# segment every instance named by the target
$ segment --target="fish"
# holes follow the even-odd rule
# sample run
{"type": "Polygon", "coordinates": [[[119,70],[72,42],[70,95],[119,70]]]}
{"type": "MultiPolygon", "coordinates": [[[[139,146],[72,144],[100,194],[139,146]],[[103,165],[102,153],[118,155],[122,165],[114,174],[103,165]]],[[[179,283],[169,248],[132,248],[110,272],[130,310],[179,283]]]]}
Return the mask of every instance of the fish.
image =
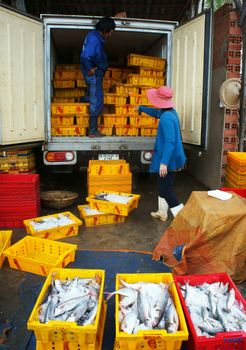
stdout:
{"type": "Polygon", "coordinates": [[[179,320],[177,312],[175,306],[171,297],[169,297],[167,304],[166,311],[165,322],[166,328],[168,333],[173,333],[177,332],[179,325],[179,320]]]}
{"type": "Polygon", "coordinates": [[[94,321],[96,317],[98,308],[98,300],[96,300],[94,306],[92,307],[87,315],[87,317],[83,322],[84,327],[86,325],[93,324],[94,321]]]}
{"type": "Polygon", "coordinates": [[[43,323],[47,323],[51,320],[56,320],[72,322],[77,322],[78,325],[91,324],[94,320],[96,316],[98,308],[98,301],[100,289],[99,279],[95,278],[82,279],[77,277],[70,279],[63,280],[55,279],[55,273],[52,277],[51,285],[48,288],[42,303],[39,307],[38,316],[39,322],[43,323]]]}
{"type": "Polygon", "coordinates": [[[211,337],[220,332],[229,332],[242,330],[246,322],[246,313],[243,304],[237,301],[234,288],[230,288],[230,283],[216,282],[214,283],[205,283],[195,286],[191,286],[187,283],[180,286],[180,289],[185,301],[198,336],[207,336],[211,337]]]}
{"type": "Polygon", "coordinates": [[[229,312],[231,308],[235,301],[235,292],[234,288],[231,288],[227,296],[226,302],[226,306],[225,310],[229,312]]]}
{"type": "MultiPolygon", "coordinates": [[[[170,298],[169,287],[170,289],[171,284],[157,283],[141,281],[134,283],[130,283],[120,280],[120,289],[109,294],[107,301],[115,294],[119,294],[119,321],[121,330],[128,332],[126,333],[134,334],[140,330],[165,329],[166,321],[165,317],[167,309],[167,305],[170,298]],[[129,321],[131,325],[127,325],[129,321]]],[[[170,332],[175,332],[178,328],[177,324],[180,322],[177,320],[178,316],[174,304],[168,308],[168,320],[167,324],[170,332]]]]}
{"type": "Polygon", "coordinates": [[[121,324],[121,329],[125,332],[129,334],[132,334],[134,329],[138,326],[139,322],[139,318],[138,320],[137,315],[135,312],[131,312],[124,316],[122,323],[121,324]]]}
{"type": "Polygon", "coordinates": [[[86,311],[90,302],[91,301],[87,298],[88,299],[80,300],[80,301],[72,311],[69,316],[68,316],[66,320],[69,321],[75,322],[82,318],[86,311]]]}

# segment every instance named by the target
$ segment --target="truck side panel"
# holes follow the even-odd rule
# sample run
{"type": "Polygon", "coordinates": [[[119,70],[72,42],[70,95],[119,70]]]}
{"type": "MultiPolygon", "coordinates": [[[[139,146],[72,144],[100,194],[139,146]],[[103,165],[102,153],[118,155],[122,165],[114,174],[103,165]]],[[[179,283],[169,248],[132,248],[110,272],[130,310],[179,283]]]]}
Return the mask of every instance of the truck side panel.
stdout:
{"type": "Polygon", "coordinates": [[[5,145],[39,141],[44,139],[44,88],[43,49],[42,23],[0,6],[0,111],[0,144],[5,145]]]}

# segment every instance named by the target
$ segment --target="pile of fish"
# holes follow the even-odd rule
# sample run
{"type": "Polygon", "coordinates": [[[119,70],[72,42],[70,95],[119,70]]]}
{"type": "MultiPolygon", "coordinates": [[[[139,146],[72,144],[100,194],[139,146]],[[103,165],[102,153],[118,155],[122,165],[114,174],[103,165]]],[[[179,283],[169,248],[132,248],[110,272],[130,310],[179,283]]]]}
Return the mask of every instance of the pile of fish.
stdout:
{"type": "Polygon", "coordinates": [[[229,283],[216,282],[211,284],[205,283],[200,285],[192,286],[187,283],[179,286],[190,314],[195,329],[198,336],[205,336],[209,337],[214,336],[218,333],[223,332],[230,332],[242,330],[246,332],[246,312],[243,305],[235,299],[235,290],[229,286],[229,283]]]}
{"type": "Polygon", "coordinates": [[[179,319],[172,297],[169,292],[169,285],[162,283],[139,282],[135,283],[127,283],[121,280],[121,287],[120,289],[109,294],[107,301],[113,294],[119,294],[120,301],[119,304],[119,321],[121,330],[129,334],[134,334],[141,330],[155,330],[166,329],[168,333],[173,333],[177,332],[179,325],[179,319]]]}
{"type": "Polygon", "coordinates": [[[115,203],[126,204],[131,201],[130,200],[134,197],[131,195],[126,195],[116,194],[104,193],[105,192],[95,195],[95,198],[101,200],[103,200],[115,203]]]}
{"type": "Polygon", "coordinates": [[[60,280],[53,277],[52,282],[48,289],[45,297],[39,309],[39,321],[42,323],[46,323],[51,320],[55,320],[77,322],[78,325],[85,325],[92,324],[96,316],[98,307],[98,300],[100,289],[100,284],[97,278],[80,278],[76,277],[72,279],[60,280]]]}
{"type": "Polygon", "coordinates": [[[47,230],[48,229],[58,227],[69,225],[74,223],[74,222],[69,216],[69,214],[64,215],[59,213],[57,217],[54,216],[46,217],[45,218],[33,221],[30,221],[31,226],[35,229],[35,231],[47,230]]]}

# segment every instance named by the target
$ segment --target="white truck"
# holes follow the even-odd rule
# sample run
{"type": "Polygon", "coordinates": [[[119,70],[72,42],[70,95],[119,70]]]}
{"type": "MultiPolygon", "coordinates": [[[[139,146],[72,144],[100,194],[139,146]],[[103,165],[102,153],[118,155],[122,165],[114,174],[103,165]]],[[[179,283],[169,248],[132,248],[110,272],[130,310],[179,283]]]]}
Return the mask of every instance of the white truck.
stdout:
{"type": "MultiPolygon", "coordinates": [[[[54,166],[61,165],[86,166],[88,159],[96,159],[100,156],[108,159],[119,156],[132,164],[132,169],[145,169],[150,160],[154,144],[155,137],[127,137],[110,136],[94,139],[84,136],[55,137],[51,136],[51,105],[53,93],[52,77],[56,64],[79,63],[79,54],[86,34],[93,29],[99,17],[52,15],[42,15],[40,20],[11,10],[5,6],[0,5],[0,125],[1,129],[0,136],[1,148],[29,145],[42,145],[44,164],[54,166]]],[[[184,144],[200,149],[206,149],[207,134],[209,115],[209,94],[210,78],[211,14],[208,12],[179,27],[177,22],[123,18],[115,18],[116,30],[106,44],[105,49],[110,60],[119,65],[128,54],[133,53],[165,58],[167,62],[166,75],[166,84],[174,88],[176,108],[180,116],[182,134],[184,144]]]]}

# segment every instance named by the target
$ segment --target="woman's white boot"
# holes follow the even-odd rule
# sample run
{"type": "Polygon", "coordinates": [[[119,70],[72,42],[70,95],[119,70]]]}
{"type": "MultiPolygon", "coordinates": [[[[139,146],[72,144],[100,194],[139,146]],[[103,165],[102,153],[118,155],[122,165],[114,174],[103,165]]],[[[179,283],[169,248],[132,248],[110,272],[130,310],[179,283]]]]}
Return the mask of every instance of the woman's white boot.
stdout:
{"type": "Polygon", "coordinates": [[[170,208],[171,211],[174,217],[175,217],[184,206],[183,203],[180,204],[174,207],[170,208]]]}
{"type": "Polygon", "coordinates": [[[158,211],[156,212],[151,212],[151,216],[155,218],[157,218],[163,221],[166,221],[168,217],[168,208],[169,208],[168,204],[165,199],[159,196],[158,199],[158,211]]]}

